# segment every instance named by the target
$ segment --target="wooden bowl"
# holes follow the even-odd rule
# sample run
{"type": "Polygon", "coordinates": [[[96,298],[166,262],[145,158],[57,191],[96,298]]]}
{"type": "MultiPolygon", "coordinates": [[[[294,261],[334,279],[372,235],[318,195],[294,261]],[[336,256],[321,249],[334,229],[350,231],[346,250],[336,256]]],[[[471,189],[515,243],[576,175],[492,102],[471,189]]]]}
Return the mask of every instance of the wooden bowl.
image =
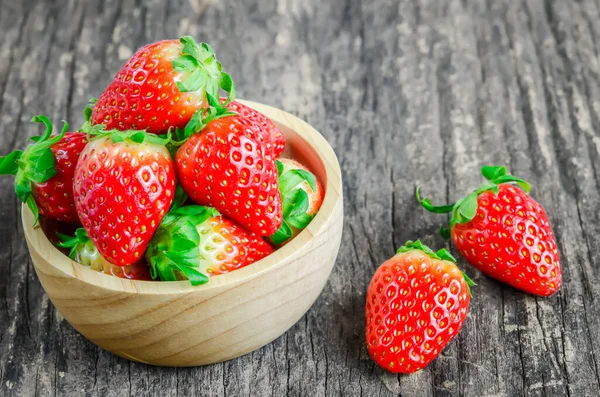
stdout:
{"type": "Polygon", "coordinates": [[[40,227],[33,228],[33,214],[26,206],[22,206],[22,222],[31,257],[42,286],[61,315],[86,338],[103,348],[125,358],[154,365],[177,366],[195,366],[224,361],[243,355],[261,347],[281,335],[300,319],[320,294],[334,265],[341,239],[343,223],[343,203],[340,167],[332,148],[318,132],[305,122],[283,111],[262,104],[242,101],[266,115],[278,125],[287,138],[287,148],[284,156],[299,160],[315,173],[325,187],[325,197],[321,209],[308,227],[286,245],[261,261],[231,273],[214,277],[206,285],[193,287],[188,281],[172,282],[132,281],[96,272],[71,260],[53,246],[40,227]]]}

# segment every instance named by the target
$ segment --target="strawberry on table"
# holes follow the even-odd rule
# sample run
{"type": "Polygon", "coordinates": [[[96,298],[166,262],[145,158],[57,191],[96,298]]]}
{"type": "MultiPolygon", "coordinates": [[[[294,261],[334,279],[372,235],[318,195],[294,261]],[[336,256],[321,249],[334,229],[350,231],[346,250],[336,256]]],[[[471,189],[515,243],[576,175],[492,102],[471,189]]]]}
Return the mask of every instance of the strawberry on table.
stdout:
{"type": "Polygon", "coordinates": [[[30,138],[35,142],[22,151],[16,150],[6,156],[0,157],[0,174],[11,174],[16,175],[15,184],[15,190],[19,199],[28,205],[37,219],[40,214],[49,218],[71,223],[80,223],[76,212],[72,195],[73,176],[79,155],[87,143],[86,134],[82,133],[66,132],[69,124],[65,123],[62,132],[58,135],[52,135],[52,124],[46,116],[35,116],[32,121],[44,123],[47,128],[43,136],[30,138]]]}
{"type": "Polygon", "coordinates": [[[270,136],[251,120],[232,114],[220,106],[218,100],[212,98],[210,107],[204,115],[199,111],[183,131],[185,142],[176,153],[175,164],[179,182],[191,199],[198,204],[215,207],[219,211],[248,230],[263,236],[273,235],[282,223],[281,197],[278,187],[277,170],[270,143],[270,136]]]}
{"type": "Polygon", "coordinates": [[[531,188],[527,182],[508,174],[505,167],[483,166],[481,171],[487,182],[470,194],[453,204],[442,206],[433,206],[429,200],[420,198],[418,187],[416,193],[419,201],[426,210],[436,213],[451,213],[450,234],[457,249],[471,264],[487,275],[523,291],[540,296],[550,296],[560,289],[562,281],[559,253],[548,217],[543,207],[527,194],[531,188]]]}
{"type": "Polygon", "coordinates": [[[470,299],[469,286],[474,284],[455,266],[455,260],[447,250],[441,249],[436,253],[418,241],[413,242],[409,241],[398,250],[397,254],[379,267],[373,277],[368,289],[366,305],[366,341],[369,354],[378,365],[392,373],[411,373],[422,369],[430,363],[458,333],[466,318],[470,299]]]}
{"type": "Polygon", "coordinates": [[[146,257],[151,266],[151,272],[152,278],[167,281],[189,279],[194,286],[208,282],[208,277],[233,271],[249,265],[259,260],[273,252],[273,248],[259,236],[245,230],[210,207],[196,206],[184,206],[171,211],[165,216],[148,249],[146,257]]]}
{"type": "Polygon", "coordinates": [[[282,207],[283,221],[281,226],[275,234],[268,238],[274,245],[281,246],[294,237],[309,224],[318,211],[323,201],[324,193],[321,184],[314,175],[304,166],[295,160],[289,159],[281,158],[276,161],[279,176],[278,181],[282,199],[282,207]]]}
{"type": "Polygon", "coordinates": [[[114,265],[107,261],[100,253],[83,228],[80,228],[75,231],[75,237],[58,234],[62,242],[57,244],[61,248],[69,249],[69,257],[79,263],[96,271],[122,278],[137,280],[151,280],[148,266],[141,261],[125,266],[120,266],[114,265]]]}
{"type": "Polygon", "coordinates": [[[75,173],[73,193],[78,214],[87,233],[100,252],[110,263],[121,266],[133,264],[141,259],[153,235],[164,216],[170,209],[175,193],[175,174],[172,160],[165,146],[167,139],[141,131],[130,131],[122,132],[97,130],[97,135],[86,147],[81,154],[75,173]]]}
{"type": "MultiPolygon", "coordinates": [[[[286,142],[285,137],[281,131],[271,120],[261,113],[237,101],[232,101],[225,106],[231,111],[236,113],[240,116],[251,120],[263,128],[271,137],[273,148],[273,154],[275,158],[279,157],[282,153],[284,151],[286,142]]],[[[227,98],[221,98],[222,105],[226,102],[227,98]]]]}
{"type": "Polygon", "coordinates": [[[92,124],[104,124],[107,129],[128,130],[145,130],[155,134],[165,133],[171,128],[184,128],[195,112],[207,105],[205,92],[218,97],[220,87],[229,93],[229,98],[233,99],[235,92],[233,83],[229,75],[222,71],[221,64],[217,61],[213,49],[206,43],[197,44],[192,37],[186,36],[176,40],[166,40],[147,45],[139,49],[127,62],[99,98],[94,106],[91,120],[92,124]]]}

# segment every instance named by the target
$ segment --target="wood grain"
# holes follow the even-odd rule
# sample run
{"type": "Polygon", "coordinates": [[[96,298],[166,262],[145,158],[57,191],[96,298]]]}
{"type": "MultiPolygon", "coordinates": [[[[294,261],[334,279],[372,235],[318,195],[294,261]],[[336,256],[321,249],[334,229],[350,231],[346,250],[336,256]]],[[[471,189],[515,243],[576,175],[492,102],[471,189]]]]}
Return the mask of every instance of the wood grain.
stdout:
{"type": "Polygon", "coordinates": [[[21,145],[38,130],[28,122],[35,113],[42,112],[57,121],[66,118],[75,125],[82,121],[81,110],[89,96],[99,94],[132,51],[145,43],[186,33],[211,43],[237,84],[240,96],[275,106],[300,117],[323,133],[338,155],[344,176],[345,225],[339,257],[322,295],[304,317],[283,336],[255,352],[228,362],[199,368],[171,369],[132,363],[101,350],[80,336],[57,312],[45,296],[28,257],[11,178],[0,178],[1,219],[0,278],[0,395],[14,396],[47,395],[174,396],[178,395],[289,396],[594,396],[600,395],[600,212],[600,4],[595,0],[252,0],[244,1],[42,0],[0,1],[0,146],[4,153],[21,145]],[[564,288],[549,300],[528,296],[480,275],[459,258],[459,265],[478,283],[462,332],[426,370],[412,376],[393,376],[373,365],[364,346],[364,295],[373,270],[407,239],[421,238],[436,249],[445,243],[436,235],[441,218],[422,212],[411,195],[417,182],[436,202],[451,201],[480,183],[476,168],[485,163],[506,164],[512,172],[534,183],[533,197],[547,207],[563,259],[564,288]]]}

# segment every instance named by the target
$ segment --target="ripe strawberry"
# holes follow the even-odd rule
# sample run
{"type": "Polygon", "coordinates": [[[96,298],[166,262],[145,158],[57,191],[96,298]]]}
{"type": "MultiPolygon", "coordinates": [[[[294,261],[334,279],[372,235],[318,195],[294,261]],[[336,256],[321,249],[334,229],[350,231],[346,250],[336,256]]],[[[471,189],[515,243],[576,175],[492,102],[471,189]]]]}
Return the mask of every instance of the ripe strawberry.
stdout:
{"type": "Polygon", "coordinates": [[[23,151],[17,150],[4,157],[0,157],[0,174],[16,174],[15,190],[20,200],[28,204],[37,219],[39,214],[60,221],[72,223],[79,223],[72,196],[73,175],[79,155],[87,143],[86,134],[66,132],[69,124],[65,123],[62,132],[56,136],[52,136],[52,126],[48,118],[44,116],[35,116],[32,121],[44,123],[46,127],[46,131],[43,136],[30,138],[35,142],[23,151]]]}
{"type": "Polygon", "coordinates": [[[189,279],[194,286],[208,282],[208,277],[233,271],[254,263],[273,252],[273,248],[257,235],[245,230],[230,220],[220,215],[214,208],[198,206],[186,206],[170,211],[164,218],[148,249],[146,256],[151,266],[151,274],[153,278],[159,278],[164,281],[169,281],[189,279]]]}
{"type": "Polygon", "coordinates": [[[253,122],[240,116],[232,116],[213,99],[213,104],[203,117],[199,112],[186,127],[185,136],[190,138],[177,150],[175,162],[178,179],[182,187],[192,200],[199,204],[211,206],[249,230],[262,236],[274,234],[282,223],[281,198],[278,188],[276,165],[272,152],[269,148],[270,138],[260,127],[253,122]]]}
{"type": "Polygon", "coordinates": [[[192,37],[186,36],[176,40],[166,40],[147,45],[139,49],[127,62],[99,98],[93,109],[91,124],[104,124],[107,129],[130,130],[146,130],[155,134],[165,133],[171,128],[184,128],[194,113],[206,105],[206,91],[218,98],[219,86],[229,93],[230,100],[234,98],[234,85],[229,75],[222,71],[221,65],[216,59],[213,49],[206,43],[197,44],[192,37]]]}
{"type": "Polygon", "coordinates": [[[424,369],[458,333],[466,318],[470,299],[469,286],[474,284],[455,265],[455,260],[446,249],[442,249],[435,253],[418,240],[414,242],[409,241],[399,249],[397,254],[379,267],[373,277],[367,292],[366,311],[366,340],[369,353],[375,362],[386,370],[395,373],[410,373],[424,369]]]}
{"type": "Polygon", "coordinates": [[[141,261],[125,266],[119,266],[109,263],[100,253],[83,228],[80,228],[75,231],[75,237],[70,237],[59,233],[62,243],[56,244],[62,248],[69,249],[69,257],[84,266],[90,267],[92,270],[122,278],[137,280],[151,280],[149,272],[149,267],[141,261]]]}
{"type": "Polygon", "coordinates": [[[433,206],[428,199],[420,199],[417,187],[417,198],[426,210],[437,213],[452,213],[450,225],[450,234],[455,245],[461,254],[474,266],[487,275],[529,293],[541,296],[550,296],[560,288],[562,280],[559,255],[553,233],[546,213],[541,205],[528,195],[530,187],[527,182],[506,173],[505,167],[483,166],[481,172],[488,182],[464,198],[453,204],[442,206],[433,206]],[[511,183],[517,183],[521,189],[511,183]]]}
{"type": "Polygon", "coordinates": [[[172,160],[160,137],[140,131],[110,132],[101,134],[89,143],[81,154],[75,173],[73,190],[78,214],[86,231],[101,253],[110,263],[121,266],[133,264],[142,257],[154,233],[173,201],[175,190],[175,176],[172,160]]]}
{"type": "MultiPolygon", "coordinates": [[[[238,115],[251,120],[263,128],[271,137],[273,148],[273,154],[275,158],[279,157],[282,153],[284,151],[286,142],[285,137],[281,131],[271,120],[261,113],[237,101],[233,101],[226,105],[227,109],[238,114],[238,115]]],[[[221,98],[221,102],[222,104],[226,102],[226,98],[221,98]]]]}
{"type": "Polygon", "coordinates": [[[282,199],[282,207],[283,221],[281,226],[275,234],[268,238],[275,245],[281,246],[294,237],[310,223],[322,204],[323,200],[324,194],[321,184],[309,170],[297,161],[290,159],[281,158],[276,161],[279,176],[278,181],[282,199]]]}

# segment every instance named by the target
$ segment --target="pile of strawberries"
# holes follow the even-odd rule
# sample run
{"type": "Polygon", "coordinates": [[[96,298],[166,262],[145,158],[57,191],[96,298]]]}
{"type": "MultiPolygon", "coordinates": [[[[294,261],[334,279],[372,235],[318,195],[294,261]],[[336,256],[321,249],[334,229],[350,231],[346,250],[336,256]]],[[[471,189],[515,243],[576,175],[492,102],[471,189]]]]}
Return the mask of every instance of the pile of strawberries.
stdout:
{"type": "Polygon", "coordinates": [[[46,132],[23,151],[17,150],[0,159],[0,174],[14,174],[16,195],[38,216],[83,226],[71,236],[59,234],[61,247],[69,250],[72,258],[96,270],[126,278],[170,280],[188,279],[195,285],[207,282],[210,276],[230,272],[260,260],[291,239],[312,220],[323,200],[323,190],[314,175],[298,162],[280,157],[285,148],[285,137],[276,125],[265,116],[235,100],[235,86],[230,76],[224,72],[211,47],[188,36],[177,40],[162,41],[142,47],[130,58],[101,95],[85,109],[86,123],[76,132],[67,132],[67,123],[59,135],[52,135],[52,125],[45,116],[36,116],[32,121],[46,124],[46,132]],[[221,89],[227,96],[220,97],[221,89]]]}
{"type": "MultiPolygon", "coordinates": [[[[369,286],[366,304],[366,344],[371,357],[386,370],[396,373],[411,373],[426,367],[458,333],[466,318],[471,296],[469,288],[475,284],[455,265],[456,260],[445,248],[435,252],[417,240],[408,242],[398,250],[397,254],[378,268],[369,286]]],[[[457,249],[470,264],[489,276],[529,293],[539,296],[549,296],[558,291],[562,282],[559,254],[546,212],[541,205],[528,195],[531,186],[523,180],[508,174],[505,167],[485,166],[480,170],[487,182],[455,203],[441,206],[433,206],[429,199],[421,199],[418,187],[415,194],[421,205],[430,212],[451,214],[450,227],[441,229],[442,237],[451,238],[457,249]]]]}

